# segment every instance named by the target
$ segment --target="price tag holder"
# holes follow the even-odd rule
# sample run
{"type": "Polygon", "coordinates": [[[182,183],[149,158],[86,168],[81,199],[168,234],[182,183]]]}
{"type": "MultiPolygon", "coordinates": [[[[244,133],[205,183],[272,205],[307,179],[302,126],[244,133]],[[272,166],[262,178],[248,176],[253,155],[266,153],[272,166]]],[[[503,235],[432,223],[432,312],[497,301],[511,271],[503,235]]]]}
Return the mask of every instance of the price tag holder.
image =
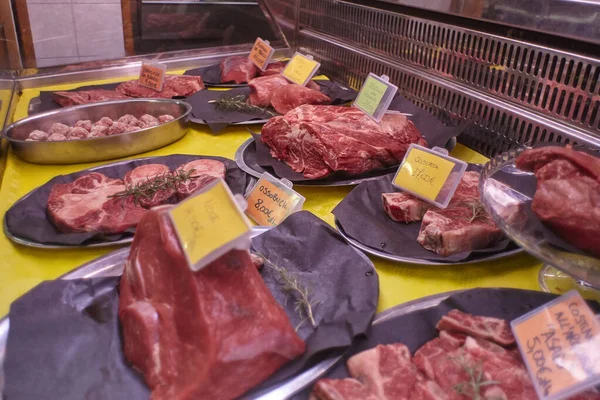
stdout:
{"type": "Polygon", "coordinates": [[[142,86],[147,87],[159,92],[162,91],[166,74],[166,67],[164,64],[149,62],[142,62],[142,65],[139,78],[139,84],[142,86]]]}
{"type": "Polygon", "coordinates": [[[395,187],[408,192],[440,208],[446,208],[452,197],[467,167],[466,162],[448,156],[447,150],[439,148],[429,149],[419,145],[411,144],[392,182],[395,187]]]}
{"type": "Polygon", "coordinates": [[[234,197],[226,183],[222,179],[218,179],[200,191],[192,197],[187,199],[170,210],[170,216],[176,232],[191,269],[197,271],[214,261],[232,249],[249,249],[252,228],[244,213],[244,208],[239,204],[246,204],[242,196],[240,202],[234,197]]]}
{"type": "Polygon", "coordinates": [[[291,214],[302,209],[305,198],[292,189],[292,183],[286,179],[280,180],[265,172],[256,184],[247,198],[248,206],[246,210],[246,214],[259,225],[268,226],[275,226],[279,224],[291,214]]]}
{"type": "Polygon", "coordinates": [[[367,77],[354,102],[353,106],[359,109],[377,122],[380,122],[383,117],[386,113],[398,89],[395,85],[391,84],[388,77],[384,75],[381,78],[371,72],[367,77]]]}
{"type": "Polygon", "coordinates": [[[521,353],[537,392],[540,400],[559,400],[568,398],[600,384],[600,322],[578,292],[574,290],[511,322],[511,326],[521,353]]]}
{"type": "Polygon", "coordinates": [[[291,82],[304,86],[310,81],[320,67],[320,63],[316,61],[310,56],[303,55],[299,53],[295,53],[282,72],[282,75],[291,82]]]}
{"type": "Polygon", "coordinates": [[[264,40],[258,37],[255,42],[249,55],[249,59],[254,63],[254,65],[262,71],[266,70],[266,69],[272,58],[275,52],[274,48],[270,46],[270,42],[264,40]]]}

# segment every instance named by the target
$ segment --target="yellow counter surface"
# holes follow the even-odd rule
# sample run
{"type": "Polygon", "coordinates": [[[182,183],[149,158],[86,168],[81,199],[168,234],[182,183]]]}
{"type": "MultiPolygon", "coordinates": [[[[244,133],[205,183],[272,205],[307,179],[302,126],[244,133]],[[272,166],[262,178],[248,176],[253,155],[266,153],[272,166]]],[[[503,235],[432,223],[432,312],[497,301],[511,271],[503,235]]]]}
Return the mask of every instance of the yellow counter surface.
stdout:
{"type": "MultiPolygon", "coordinates": [[[[380,282],[379,311],[416,298],[447,291],[477,287],[509,287],[538,290],[537,275],[542,263],[526,253],[496,261],[459,266],[426,266],[404,263],[394,263],[371,257],[379,274],[380,282]]],[[[88,249],[56,250],[35,249],[13,244],[2,233],[0,240],[0,316],[6,314],[12,301],[44,280],[54,279],[93,259],[113,251],[115,247],[88,249]]],[[[24,162],[9,152],[4,176],[0,188],[0,211],[2,215],[22,196],[57,175],[66,174],[119,160],[98,163],[58,166],[37,165],[24,162]]],[[[167,147],[135,156],[130,158],[176,154],[192,154],[221,156],[233,159],[237,148],[250,137],[245,127],[229,127],[217,135],[212,134],[208,128],[200,125],[192,124],[186,136],[181,140],[167,147]]],[[[312,212],[332,225],[334,220],[331,211],[353,187],[332,188],[301,187],[297,190],[306,198],[305,209],[312,212]]],[[[39,90],[30,89],[24,92],[20,99],[15,115],[15,120],[25,117],[30,99],[38,95],[39,90]]],[[[468,162],[485,162],[486,158],[458,144],[452,155],[468,162]]],[[[83,84],[48,87],[43,90],[71,89],[83,84]]],[[[111,81],[85,83],[84,85],[106,83],[111,81]]]]}

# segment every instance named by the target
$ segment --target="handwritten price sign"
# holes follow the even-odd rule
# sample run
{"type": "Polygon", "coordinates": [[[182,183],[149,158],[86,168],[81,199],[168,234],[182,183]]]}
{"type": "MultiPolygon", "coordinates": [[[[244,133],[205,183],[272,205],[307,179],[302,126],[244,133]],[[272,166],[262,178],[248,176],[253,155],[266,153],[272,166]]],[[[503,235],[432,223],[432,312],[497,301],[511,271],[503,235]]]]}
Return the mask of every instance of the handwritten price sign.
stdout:
{"type": "Polygon", "coordinates": [[[389,82],[389,78],[386,76],[378,77],[371,72],[367,77],[353,104],[353,106],[359,109],[379,123],[390,106],[390,104],[397,91],[397,87],[389,82]]]}
{"type": "Polygon", "coordinates": [[[435,151],[416,145],[411,145],[397,173],[392,182],[394,186],[412,193],[423,199],[428,201],[440,207],[446,207],[453,195],[466,167],[466,163],[456,159],[436,153],[435,151]]]}
{"type": "Polygon", "coordinates": [[[307,84],[317,71],[321,64],[311,58],[310,58],[299,53],[295,53],[282,72],[282,75],[287,79],[292,82],[303,86],[307,84]]]}
{"type": "Polygon", "coordinates": [[[246,214],[258,224],[266,226],[274,226],[279,224],[288,216],[292,213],[300,209],[305,199],[299,194],[290,188],[279,182],[275,178],[270,175],[265,173],[255,186],[250,194],[247,198],[248,204],[246,214]]]}
{"type": "Polygon", "coordinates": [[[572,291],[512,322],[511,326],[520,350],[536,388],[539,398],[545,400],[554,400],[567,398],[586,390],[600,383],[600,324],[592,311],[578,292],[572,291]]]}
{"type": "Polygon", "coordinates": [[[266,69],[275,51],[273,47],[271,47],[268,41],[265,41],[260,38],[257,38],[250,53],[249,58],[256,66],[258,68],[263,71],[266,69]]]}
{"type": "Polygon", "coordinates": [[[140,72],[139,83],[142,86],[150,88],[156,91],[162,91],[164,83],[166,72],[166,66],[162,64],[156,63],[149,63],[143,62],[142,67],[140,72]]]}
{"type": "Polygon", "coordinates": [[[251,231],[250,223],[239,208],[234,197],[225,182],[219,179],[198,194],[184,201],[170,211],[170,216],[191,268],[195,271],[199,270],[206,265],[235,247],[236,239],[247,237],[251,231]]]}

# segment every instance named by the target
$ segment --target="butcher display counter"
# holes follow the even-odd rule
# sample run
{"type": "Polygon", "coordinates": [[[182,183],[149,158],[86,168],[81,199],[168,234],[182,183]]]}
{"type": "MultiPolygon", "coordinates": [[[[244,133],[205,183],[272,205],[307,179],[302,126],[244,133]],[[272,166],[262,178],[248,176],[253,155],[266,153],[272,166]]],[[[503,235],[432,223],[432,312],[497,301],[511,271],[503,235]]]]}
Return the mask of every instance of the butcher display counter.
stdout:
{"type": "MultiPolygon", "coordinates": [[[[437,293],[476,287],[508,287],[539,290],[537,275],[542,263],[525,253],[520,254],[493,261],[459,265],[421,265],[399,262],[388,261],[375,257],[371,258],[379,275],[380,286],[379,307],[380,311],[410,300],[437,293]]],[[[2,235],[0,247],[0,257],[3,261],[0,267],[0,314],[6,314],[12,301],[44,280],[54,279],[95,258],[105,255],[118,247],[71,249],[44,249],[20,246],[10,242],[6,236],[2,235]]],[[[239,147],[251,137],[246,127],[260,132],[260,125],[231,126],[214,135],[206,125],[190,124],[188,132],[182,139],[166,147],[147,153],[137,155],[129,158],[175,154],[198,154],[234,158],[239,147]]],[[[6,161],[6,170],[0,191],[0,211],[3,215],[19,198],[58,175],[66,174],[105,163],[66,165],[41,165],[26,163],[9,152],[6,161]]],[[[333,208],[352,190],[352,186],[335,187],[297,187],[298,192],[306,198],[304,208],[334,226],[333,208]]],[[[57,85],[23,90],[18,102],[14,116],[15,121],[27,117],[30,100],[39,95],[40,90],[65,90],[84,85],[102,84],[124,80],[125,78],[57,85]]],[[[451,155],[469,163],[485,163],[487,158],[459,144],[452,150],[451,155]]]]}

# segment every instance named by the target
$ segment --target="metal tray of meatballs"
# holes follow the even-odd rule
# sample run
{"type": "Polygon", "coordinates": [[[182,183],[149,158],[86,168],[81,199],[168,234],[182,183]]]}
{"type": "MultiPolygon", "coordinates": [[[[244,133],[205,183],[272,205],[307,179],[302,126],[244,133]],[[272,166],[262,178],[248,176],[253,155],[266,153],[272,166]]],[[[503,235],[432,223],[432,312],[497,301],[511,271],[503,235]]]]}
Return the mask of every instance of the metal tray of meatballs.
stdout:
{"type": "Polygon", "coordinates": [[[23,119],[5,128],[2,134],[10,143],[15,154],[24,161],[40,164],[72,164],[102,161],[129,156],[153,150],[170,144],[182,138],[186,134],[191,106],[182,100],[160,99],[135,99],[114,101],[69,107],[34,115],[23,119]]]}

